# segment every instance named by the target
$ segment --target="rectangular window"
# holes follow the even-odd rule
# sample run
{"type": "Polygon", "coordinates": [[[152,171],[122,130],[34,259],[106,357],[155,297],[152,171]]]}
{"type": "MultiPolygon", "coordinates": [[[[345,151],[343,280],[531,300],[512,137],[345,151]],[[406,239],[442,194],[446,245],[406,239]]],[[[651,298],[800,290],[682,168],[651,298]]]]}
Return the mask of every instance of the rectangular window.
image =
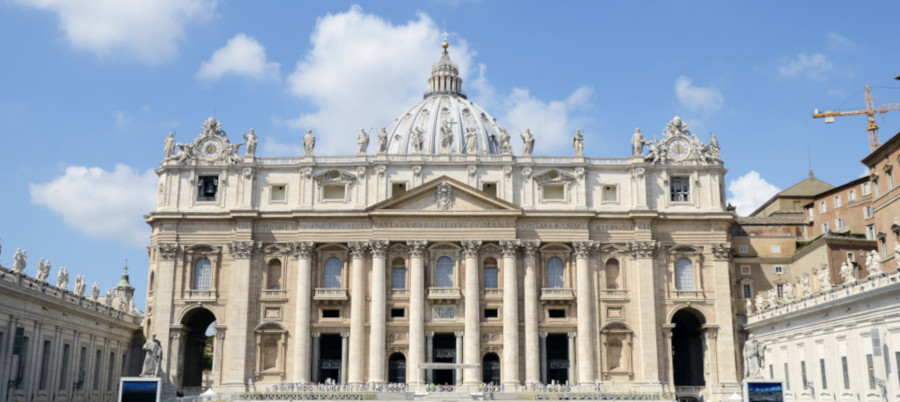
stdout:
{"type": "Polygon", "coordinates": [[[404,318],[405,316],[405,309],[401,308],[392,308],[390,313],[390,317],[393,318],[404,318]]]}
{"type": "Polygon", "coordinates": [[[496,197],[497,195],[497,183],[490,182],[486,182],[482,184],[482,191],[487,194],[496,197]]]}
{"type": "Polygon", "coordinates": [[[750,275],[751,273],[751,266],[749,265],[741,265],[741,274],[744,275],[750,275]]]}
{"type": "Polygon", "coordinates": [[[808,388],[807,377],[805,361],[800,361],[801,367],[801,381],[802,387],[805,391],[808,388]]]}
{"type": "Polygon", "coordinates": [[[78,378],[78,385],[75,389],[83,389],[86,373],[86,363],[87,355],[86,357],[87,352],[86,347],[82,347],[81,350],[79,362],[79,369],[77,374],[78,378]]]}
{"type": "Polygon", "coordinates": [[[197,181],[198,187],[198,192],[197,201],[215,201],[217,193],[218,187],[218,176],[200,176],[197,181]]]}
{"type": "Polygon", "coordinates": [[[772,245],[771,248],[771,252],[776,254],[780,254],[781,252],[781,246],[779,245],[772,245]]]}
{"type": "Polygon", "coordinates": [[[780,298],[784,297],[783,296],[783,284],[779,284],[776,286],[777,292],[777,296],[780,298]]]}
{"type": "Polygon", "coordinates": [[[874,366],[873,355],[867,353],[866,358],[867,369],[868,375],[868,379],[869,389],[875,389],[876,385],[875,377],[874,372],[874,366]]]}
{"type": "MultiPolygon", "coordinates": [[[[20,345],[18,349],[19,359],[18,370],[18,374],[16,378],[20,380],[16,385],[16,389],[20,390],[24,389],[26,377],[25,376],[27,366],[28,358],[28,353],[29,337],[22,337],[20,342],[15,342],[20,345]]],[[[16,349],[14,344],[14,354],[16,354],[16,349]]],[[[16,338],[19,338],[18,332],[16,338]]]]}
{"type": "Polygon", "coordinates": [[[814,211],[813,208],[808,208],[810,209],[807,209],[809,219],[813,219],[814,215],[814,211]]]}
{"type": "Polygon", "coordinates": [[[888,181],[888,190],[892,189],[894,186],[894,182],[893,178],[892,171],[888,171],[887,173],[888,181]]]}
{"type": "Polygon", "coordinates": [[[63,350],[62,363],[60,369],[60,373],[59,390],[65,390],[68,384],[68,372],[70,360],[70,349],[71,349],[69,344],[65,344],[63,350]]]}
{"type": "Polygon", "coordinates": [[[690,202],[690,185],[689,178],[685,177],[674,177],[671,179],[670,190],[670,200],[673,202],[690,202]]]}
{"type": "Polygon", "coordinates": [[[271,202],[282,202],[286,201],[286,185],[271,185],[271,202]]]}
{"type": "Polygon", "coordinates": [[[866,228],[866,239],[869,240],[875,240],[876,236],[875,228],[874,225],[867,225],[866,228]]]}
{"type": "Polygon", "coordinates": [[[790,384],[789,366],[787,362],[786,361],[784,364],[784,370],[785,386],[788,391],[791,387],[790,384]]]}
{"type": "Polygon", "coordinates": [[[847,252],[847,260],[853,262],[851,261],[855,261],[855,253],[853,252],[847,252]]]}
{"type": "Polygon", "coordinates": [[[850,382],[849,375],[847,357],[842,355],[841,359],[843,376],[843,388],[845,389],[849,389],[850,387],[850,382]]]}
{"type": "Polygon", "coordinates": [[[820,206],[819,210],[821,215],[827,212],[827,204],[825,201],[821,201],[819,206],[820,206]]]}
{"type": "Polygon", "coordinates": [[[828,388],[827,382],[826,369],[825,362],[824,358],[819,360],[820,364],[821,382],[821,387],[823,390],[828,388]]]}
{"type": "Polygon", "coordinates": [[[784,274],[785,272],[785,267],[783,266],[774,266],[773,269],[773,273],[778,274],[784,274]]]}
{"type": "Polygon", "coordinates": [[[855,201],[856,199],[856,193],[855,189],[851,189],[848,194],[848,201],[855,201]]]}
{"type": "Polygon", "coordinates": [[[752,298],[751,285],[749,284],[743,284],[743,298],[746,299],[750,299],[752,298]]]}
{"type": "Polygon", "coordinates": [[[773,365],[770,364],[769,367],[769,377],[770,379],[774,379],[774,374],[773,365]]]}
{"type": "Polygon", "coordinates": [[[895,362],[897,366],[898,380],[899,382],[900,380],[900,352],[895,352],[895,362]]]}
{"type": "Polygon", "coordinates": [[[871,194],[871,182],[866,182],[862,184],[862,193],[863,195],[867,195],[871,194]]]}
{"type": "Polygon", "coordinates": [[[323,196],[324,200],[345,200],[346,194],[346,184],[341,184],[337,185],[323,185],[323,196]]]}
{"type": "Polygon", "coordinates": [[[404,182],[393,182],[391,185],[391,197],[394,197],[402,194],[406,192],[406,183],[404,182]]]}
{"type": "Polygon", "coordinates": [[[550,309],[549,311],[548,309],[548,314],[549,318],[566,318],[565,309],[550,309]]]}
{"type": "Polygon", "coordinates": [[[842,205],[842,199],[840,195],[836,196],[835,196],[833,201],[835,209],[836,208],[840,208],[842,205]]]}
{"type": "Polygon", "coordinates": [[[826,223],[822,223],[822,234],[826,234],[830,231],[830,227],[828,222],[824,222],[826,223]]]}
{"type": "Polygon", "coordinates": [[[391,285],[392,289],[404,289],[406,288],[405,284],[406,270],[405,268],[393,268],[392,271],[391,281],[391,285]]]}
{"type": "Polygon", "coordinates": [[[565,199],[565,185],[561,184],[556,184],[552,185],[548,184],[542,185],[543,193],[543,200],[561,201],[565,199]]]}
{"type": "Polygon", "coordinates": [[[744,254],[748,253],[748,246],[746,245],[740,245],[739,248],[739,253],[744,254]]]}
{"type": "Polygon", "coordinates": [[[869,219],[873,218],[873,207],[871,206],[867,206],[863,208],[864,216],[865,219],[869,219]]]}
{"type": "Polygon", "coordinates": [[[322,312],[322,318],[340,318],[340,310],[338,309],[323,309],[322,312]]]}
{"type": "Polygon", "coordinates": [[[844,223],[843,218],[837,218],[835,221],[837,231],[838,230],[843,230],[844,228],[844,223]]]}
{"type": "Polygon", "coordinates": [[[102,351],[100,349],[96,350],[94,364],[94,369],[92,385],[91,391],[98,391],[100,384],[100,377],[102,361],[102,351]]]}
{"type": "Polygon", "coordinates": [[[878,197],[880,194],[880,190],[878,185],[878,181],[876,179],[874,182],[874,187],[875,197],[878,197]]]}
{"type": "Polygon", "coordinates": [[[499,314],[498,313],[498,309],[485,309],[484,312],[484,317],[485,319],[492,318],[498,318],[499,314]]]}
{"type": "Polygon", "coordinates": [[[483,279],[484,289],[498,289],[498,267],[485,267],[483,271],[483,279]]]}
{"type": "Polygon", "coordinates": [[[110,351],[107,372],[107,381],[106,388],[107,386],[107,391],[112,390],[113,383],[114,373],[115,353],[110,351]]]}
{"type": "Polygon", "coordinates": [[[42,356],[41,363],[40,371],[39,388],[41,390],[46,390],[49,374],[50,366],[49,368],[51,349],[51,341],[45,340],[43,344],[42,356]]]}
{"type": "Polygon", "coordinates": [[[602,189],[602,203],[614,203],[618,202],[617,189],[618,186],[614,185],[605,185],[602,189]]]}

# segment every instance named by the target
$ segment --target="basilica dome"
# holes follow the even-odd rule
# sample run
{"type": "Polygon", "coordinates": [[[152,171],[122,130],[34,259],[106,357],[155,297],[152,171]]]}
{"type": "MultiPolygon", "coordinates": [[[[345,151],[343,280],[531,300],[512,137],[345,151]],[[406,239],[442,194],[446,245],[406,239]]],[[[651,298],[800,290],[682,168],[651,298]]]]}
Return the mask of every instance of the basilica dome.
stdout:
{"type": "Polygon", "coordinates": [[[423,99],[394,121],[387,131],[387,154],[501,154],[500,143],[502,129],[494,118],[479,106],[468,100],[461,87],[462,81],[459,75],[457,65],[451,61],[447,49],[447,42],[443,43],[443,55],[439,62],[433,66],[428,90],[423,99]]]}

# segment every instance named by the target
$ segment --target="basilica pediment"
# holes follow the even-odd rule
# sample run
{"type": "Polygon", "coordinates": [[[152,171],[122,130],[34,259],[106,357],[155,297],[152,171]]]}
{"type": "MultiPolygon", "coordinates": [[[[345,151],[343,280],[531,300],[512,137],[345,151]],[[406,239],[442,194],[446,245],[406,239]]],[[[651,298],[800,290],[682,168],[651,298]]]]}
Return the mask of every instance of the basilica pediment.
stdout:
{"type": "Polygon", "coordinates": [[[431,214],[475,214],[488,213],[494,215],[518,215],[522,212],[518,206],[493,196],[446,176],[442,176],[423,184],[400,195],[388,199],[370,207],[369,212],[375,215],[382,214],[426,213],[431,214]]]}

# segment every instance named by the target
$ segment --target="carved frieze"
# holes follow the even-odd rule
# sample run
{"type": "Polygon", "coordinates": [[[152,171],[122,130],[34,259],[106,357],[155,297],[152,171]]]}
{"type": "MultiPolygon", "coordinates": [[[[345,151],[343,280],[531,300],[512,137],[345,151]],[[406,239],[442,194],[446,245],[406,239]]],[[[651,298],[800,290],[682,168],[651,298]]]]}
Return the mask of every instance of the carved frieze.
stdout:
{"type": "Polygon", "coordinates": [[[389,243],[389,241],[381,240],[373,240],[369,242],[369,246],[371,250],[373,256],[378,257],[385,257],[389,243]]]}
{"type": "Polygon", "coordinates": [[[314,245],[314,242],[305,241],[303,242],[294,242],[289,245],[291,255],[298,258],[307,258],[311,257],[314,245]]]}
{"type": "Polygon", "coordinates": [[[427,245],[427,241],[421,240],[410,240],[412,241],[407,241],[407,245],[409,249],[409,253],[411,257],[419,257],[423,256],[424,250],[427,245]]]}
{"type": "Polygon", "coordinates": [[[499,342],[501,341],[501,334],[494,332],[486,332],[481,334],[481,343],[483,344],[499,342]]]}
{"type": "Polygon", "coordinates": [[[723,243],[715,243],[711,244],[711,250],[714,258],[719,259],[729,259],[732,249],[730,242],[725,242],[723,243]]]}
{"type": "Polygon", "coordinates": [[[241,259],[254,257],[258,254],[259,250],[259,243],[254,241],[233,241],[228,245],[229,249],[229,253],[235,258],[241,258],[241,259]]]}
{"type": "Polygon", "coordinates": [[[387,338],[388,343],[401,343],[406,341],[408,336],[408,332],[390,332],[392,333],[388,333],[387,338]]]}
{"type": "Polygon", "coordinates": [[[164,260],[170,260],[174,259],[179,251],[179,247],[177,244],[167,243],[161,243],[157,245],[159,253],[160,258],[164,260]]]}
{"type": "Polygon", "coordinates": [[[659,248],[659,242],[654,240],[648,241],[638,241],[626,243],[626,252],[630,253],[633,257],[640,258],[653,258],[658,250],[659,248]]]}
{"type": "Polygon", "coordinates": [[[515,257],[517,249],[520,247],[521,243],[519,240],[500,240],[499,243],[501,249],[501,253],[504,258],[509,257],[515,257]]]}

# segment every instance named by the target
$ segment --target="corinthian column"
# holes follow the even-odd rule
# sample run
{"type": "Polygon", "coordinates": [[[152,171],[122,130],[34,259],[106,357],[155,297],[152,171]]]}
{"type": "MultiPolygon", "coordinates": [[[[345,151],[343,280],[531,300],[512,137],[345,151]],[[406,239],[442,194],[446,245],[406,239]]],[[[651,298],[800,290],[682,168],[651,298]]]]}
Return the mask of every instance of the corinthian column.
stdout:
{"type": "Polygon", "coordinates": [[[349,361],[353,363],[347,372],[347,383],[352,384],[362,383],[364,379],[364,344],[365,300],[366,296],[365,285],[364,257],[368,242],[351,242],[347,244],[351,250],[351,297],[349,353],[349,361]]]}
{"type": "Polygon", "coordinates": [[[371,295],[369,363],[368,383],[384,384],[385,379],[384,372],[385,338],[385,316],[386,304],[385,299],[386,253],[388,241],[373,240],[369,242],[372,253],[372,282],[371,295]]]}
{"type": "Polygon", "coordinates": [[[524,260],[524,310],[525,318],[524,322],[525,336],[525,382],[529,385],[541,382],[540,357],[540,339],[538,331],[538,302],[537,279],[535,265],[535,255],[540,242],[535,240],[520,242],[523,248],[524,260]]]}
{"type": "MultiPolygon", "coordinates": [[[[462,241],[463,253],[465,260],[465,302],[464,347],[463,359],[465,364],[477,364],[480,356],[480,309],[479,305],[480,295],[478,259],[478,252],[481,246],[482,241],[462,241]]],[[[481,370],[474,368],[464,368],[464,385],[476,385],[481,383],[481,370]]]]}
{"type": "Polygon", "coordinates": [[[311,379],[310,372],[310,324],[311,268],[311,259],[313,247],[313,242],[293,242],[290,248],[291,254],[297,265],[297,280],[296,284],[297,294],[295,318],[294,349],[294,375],[295,381],[302,384],[309,383],[311,379]]]}
{"type": "Polygon", "coordinates": [[[229,246],[229,251],[234,261],[234,273],[226,311],[228,327],[228,331],[224,342],[226,350],[235,351],[226,364],[224,380],[231,389],[238,389],[243,387],[248,376],[247,359],[251,352],[248,346],[248,338],[250,330],[248,317],[249,317],[251,270],[251,259],[257,255],[259,250],[259,244],[253,241],[233,241],[229,246]]]}
{"type": "Polygon", "coordinates": [[[591,285],[589,266],[589,255],[594,243],[590,241],[573,242],[575,250],[576,270],[577,338],[577,365],[578,377],[577,384],[582,385],[590,385],[594,383],[593,347],[592,343],[593,337],[592,331],[593,325],[591,285]]]}
{"type": "Polygon", "coordinates": [[[649,241],[637,241],[627,244],[627,248],[634,258],[637,266],[638,288],[637,299],[638,335],[640,342],[640,356],[639,365],[642,371],[639,378],[644,381],[654,383],[659,381],[659,359],[657,335],[656,294],[654,258],[659,246],[658,242],[651,240],[649,241]]]}
{"type": "Polygon", "coordinates": [[[516,240],[500,241],[503,264],[503,351],[502,384],[513,387],[519,384],[518,368],[519,364],[518,329],[518,310],[516,252],[520,243],[516,240]]]}
{"type": "Polygon", "coordinates": [[[410,256],[410,295],[409,308],[410,312],[408,350],[409,361],[409,373],[414,374],[407,377],[408,384],[413,385],[423,384],[419,365],[424,363],[424,309],[425,303],[424,290],[424,254],[427,241],[408,241],[410,256]]]}

